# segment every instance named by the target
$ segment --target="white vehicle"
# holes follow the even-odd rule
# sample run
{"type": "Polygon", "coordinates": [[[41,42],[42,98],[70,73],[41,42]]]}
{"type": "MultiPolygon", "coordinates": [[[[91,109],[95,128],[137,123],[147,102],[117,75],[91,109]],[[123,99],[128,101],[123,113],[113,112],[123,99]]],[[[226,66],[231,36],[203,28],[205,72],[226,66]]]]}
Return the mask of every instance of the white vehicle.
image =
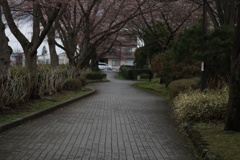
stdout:
{"type": "Polygon", "coordinates": [[[98,68],[101,70],[112,70],[112,67],[107,64],[108,63],[99,62],[98,64],[98,68]]]}

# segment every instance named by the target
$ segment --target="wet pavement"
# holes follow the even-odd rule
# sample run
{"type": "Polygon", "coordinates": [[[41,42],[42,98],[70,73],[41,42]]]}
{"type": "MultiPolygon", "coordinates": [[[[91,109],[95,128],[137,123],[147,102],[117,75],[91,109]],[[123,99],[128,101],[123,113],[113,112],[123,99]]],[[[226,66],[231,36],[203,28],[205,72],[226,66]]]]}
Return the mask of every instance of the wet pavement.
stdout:
{"type": "Polygon", "coordinates": [[[0,160],[195,160],[191,153],[191,149],[187,148],[187,143],[178,131],[171,118],[170,108],[164,99],[152,94],[133,87],[133,81],[118,80],[114,79],[115,72],[108,72],[108,78],[110,82],[90,84],[98,91],[93,95],[73,103],[61,109],[57,110],[39,118],[17,127],[11,129],[0,134],[0,160]]]}

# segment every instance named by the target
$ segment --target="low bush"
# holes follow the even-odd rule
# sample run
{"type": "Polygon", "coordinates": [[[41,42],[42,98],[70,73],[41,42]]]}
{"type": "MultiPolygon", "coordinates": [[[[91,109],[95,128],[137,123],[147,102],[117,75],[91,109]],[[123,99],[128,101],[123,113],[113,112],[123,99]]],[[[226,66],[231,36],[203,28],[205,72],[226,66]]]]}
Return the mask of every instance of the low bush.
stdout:
{"type": "Polygon", "coordinates": [[[152,76],[152,74],[150,70],[148,69],[130,69],[128,74],[131,76],[129,78],[133,80],[137,79],[137,76],[140,75],[145,74],[146,76],[146,74],[150,76],[152,76]]]}
{"type": "Polygon", "coordinates": [[[0,110],[4,107],[15,107],[20,103],[26,101],[30,98],[31,92],[31,88],[33,85],[37,86],[38,93],[40,97],[44,95],[51,95],[62,90],[63,83],[64,83],[66,79],[75,77],[74,76],[76,71],[74,69],[67,66],[61,66],[54,69],[53,70],[50,66],[44,65],[39,65],[38,68],[37,73],[37,77],[36,81],[29,81],[29,75],[27,69],[23,67],[11,67],[9,71],[9,73],[7,77],[1,77],[0,75],[0,86],[1,84],[0,91],[0,110]]]}
{"type": "Polygon", "coordinates": [[[129,79],[130,76],[128,72],[131,68],[132,69],[133,68],[123,65],[121,66],[119,72],[120,70],[119,74],[124,78],[129,79]]]}
{"type": "Polygon", "coordinates": [[[140,74],[141,79],[149,79],[149,75],[150,77],[151,75],[144,73],[142,74],[140,74]]]}
{"type": "Polygon", "coordinates": [[[106,77],[106,74],[105,73],[97,72],[90,72],[92,73],[87,73],[86,75],[86,79],[91,80],[101,80],[106,77]]]}
{"type": "Polygon", "coordinates": [[[181,122],[188,121],[198,121],[207,122],[213,120],[222,120],[225,118],[226,112],[226,107],[228,99],[228,91],[227,87],[220,90],[207,90],[203,92],[199,90],[189,90],[180,94],[174,98],[173,102],[174,108],[174,112],[178,120],[183,121],[181,122]]]}
{"type": "Polygon", "coordinates": [[[22,69],[18,70],[14,68],[14,71],[10,71],[10,73],[8,77],[0,77],[0,81],[1,85],[0,90],[0,108],[6,106],[17,104],[21,102],[25,101],[29,98],[30,92],[30,87],[32,84],[32,82],[29,82],[28,76],[25,74],[24,69],[20,68],[22,69]]]}
{"type": "Polygon", "coordinates": [[[179,93],[184,91],[190,88],[195,89],[199,88],[200,80],[200,78],[199,78],[195,77],[197,78],[183,79],[173,81],[168,85],[170,97],[172,99],[178,95],[179,93]]]}
{"type": "Polygon", "coordinates": [[[142,77],[140,78],[145,78],[147,77],[148,79],[150,75],[152,78],[152,72],[148,69],[134,69],[127,67],[122,67],[120,71],[121,76],[125,78],[125,79],[136,80],[139,75],[142,77]]]}
{"type": "Polygon", "coordinates": [[[86,85],[86,78],[82,76],[79,78],[83,87],[84,86],[86,85]]]}
{"type": "Polygon", "coordinates": [[[82,88],[82,84],[80,79],[73,78],[69,78],[71,79],[68,79],[64,82],[63,87],[64,90],[73,91],[81,90],[82,88]]]}
{"type": "Polygon", "coordinates": [[[62,90],[63,83],[64,83],[66,79],[71,78],[73,78],[75,74],[75,72],[74,68],[72,68],[65,66],[65,67],[63,66],[53,69],[52,70],[51,66],[39,66],[38,69],[38,78],[39,92],[40,96],[43,95],[51,95],[58,92],[62,90]]]}

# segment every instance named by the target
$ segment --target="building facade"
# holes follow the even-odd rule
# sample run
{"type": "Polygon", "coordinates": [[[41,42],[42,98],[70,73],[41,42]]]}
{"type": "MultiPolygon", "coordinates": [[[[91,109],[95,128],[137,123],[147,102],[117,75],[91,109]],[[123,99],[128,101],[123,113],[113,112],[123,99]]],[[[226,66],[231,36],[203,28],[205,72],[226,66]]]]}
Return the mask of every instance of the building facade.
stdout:
{"type": "Polygon", "coordinates": [[[120,32],[120,36],[118,37],[116,42],[115,44],[109,53],[104,56],[104,57],[99,61],[107,63],[108,65],[112,66],[112,69],[118,71],[121,65],[127,65],[134,66],[134,62],[135,58],[134,53],[137,48],[137,37],[136,35],[129,32],[127,31],[129,30],[124,30],[120,32]]]}

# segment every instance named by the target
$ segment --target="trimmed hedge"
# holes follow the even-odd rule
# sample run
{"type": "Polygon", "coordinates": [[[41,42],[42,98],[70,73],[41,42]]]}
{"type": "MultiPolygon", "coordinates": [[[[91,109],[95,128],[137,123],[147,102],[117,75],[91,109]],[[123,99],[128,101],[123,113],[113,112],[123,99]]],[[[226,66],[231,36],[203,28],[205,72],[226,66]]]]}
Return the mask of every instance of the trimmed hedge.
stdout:
{"type": "Polygon", "coordinates": [[[152,76],[146,73],[142,73],[140,76],[141,79],[149,79],[149,76],[152,76]]]}
{"type": "Polygon", "coordinates": [[[185,79],[176,80],[171,82],[168,86],[170,97],[172,99],[178,95],[179,93],[191,88],[192,89],[198,89],[200,85],[200,78],[196,77],[195,78],[185,79]]]}
{"type": "Polygon", "coordinates": [[[147,77],[146,74],[147,76],[148,74],[148,78],[152,78],[152,72],[148,69],[135,69],[128,67],[121,67],[120,70],[120,75],[126,79],[132,80],[136,80],[138,75],[142,76],[140,75],[144,75],[144,79],[145,78],[147,77]]]}
{"type": "Polygon", "coordinates": [[[86,79],[87,78],[83,77],[78,78],[80,79],[82,86],[85,86],[86,84],[86,79]]]}
{"type": "Polygon", "coordinates": [[[86,74],[86,79],[91,80],[103,80],[101,79],[106,78],[106,74],[105,73],[97,72],[91,72],[86,74]]]}
{"type": "Polygon", "coordinates": [[[81,90],[82,88],[82,84],[80,79],[72,78],[71,79],[67,79],[63,85],[63,89],[65,90],[74,91],[81,90]]]}

